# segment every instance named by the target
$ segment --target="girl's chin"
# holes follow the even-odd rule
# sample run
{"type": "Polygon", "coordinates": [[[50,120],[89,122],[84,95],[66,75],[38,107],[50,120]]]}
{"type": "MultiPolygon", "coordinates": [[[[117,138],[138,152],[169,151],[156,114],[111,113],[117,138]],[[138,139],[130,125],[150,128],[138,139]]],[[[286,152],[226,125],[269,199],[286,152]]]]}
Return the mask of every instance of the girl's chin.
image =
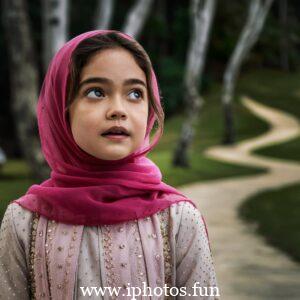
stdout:
{"type": "Polygon", "coordinates": [[[109,151],[109,153],[105,154],[105,153],[93,155],[94,156],[100,159],[105,160],[118,160],[123,158],[129,155],[130,153],[129,151],[123,152],[122,150],[122,154],[120,151],[115,151],[115,154],[114,151],[109,151]]]}

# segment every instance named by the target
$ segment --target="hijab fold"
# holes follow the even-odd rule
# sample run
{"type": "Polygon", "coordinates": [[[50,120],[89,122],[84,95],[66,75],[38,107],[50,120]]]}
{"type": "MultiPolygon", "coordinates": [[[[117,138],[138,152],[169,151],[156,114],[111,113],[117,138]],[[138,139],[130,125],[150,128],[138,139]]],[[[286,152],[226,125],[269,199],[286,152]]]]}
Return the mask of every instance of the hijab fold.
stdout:
{"type": "MultiPolygon", "coordinates": [[[[120,160],[105,160],[94,157],[83,150],[75,143],[66,114],[66,90],[69,73],[69,65],[72,53],[78,44],[85,39],[95,35],[115,32],[127,39],[134,40],[128,35],[115,30],[95,30],[83,33],[68,41],[56,54],[49,65],[41,90],[37,105],[37,112],[38,126],[41,143],[42,151],[47,162],[51,169],[50,178],[39,184],[32,185],[22,197],[13,201],[27,209],[40,214],[49,219],[68,224],[92,226],[96,225],[113,224],[149,216],[177,202],[187,201],[196,207],[192,200],[188,199],[176,189],[163,182],[160,170],[146,155],[158,142],[160,136],[154,135],[153,144],[149,144],[150,136],[155,120],[155,114],[151,107],[144,143],[134,152],[120,160]]],[[[153,69],[151,69],[152,88],[156,103],[161,106],[157,81],[153,69]]]]}

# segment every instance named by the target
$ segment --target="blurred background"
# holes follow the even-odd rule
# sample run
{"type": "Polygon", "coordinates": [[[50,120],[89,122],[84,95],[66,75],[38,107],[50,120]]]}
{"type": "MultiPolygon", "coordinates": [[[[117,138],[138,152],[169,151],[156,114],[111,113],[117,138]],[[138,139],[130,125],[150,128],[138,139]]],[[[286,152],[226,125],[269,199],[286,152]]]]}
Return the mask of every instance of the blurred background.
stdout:
{"type": "Polygon", "coordinates": [[[164,135],[153,152],[148,155],[161,169],[163,181],[180,189],[194,200],[206,220],[222,299],[300,299],[300,122],[300,2],[295,0],[231,0],[225,1],[207,0],[175,1],[165,0],[116,1],[108,0],[43,0],[2,0],[0,38],[0,86],[1,90],[0,119],[0,221],[9,202],[23,195],[30,185],[41,182],[48,177],[50,172],[41,152],[35,110],[39,92],[49,63],[54,54],[66,41],[83,32],[96,29],[116,29],[127,33],[136,38],[149,54],[158,80],[165,117],[164,135]]]}

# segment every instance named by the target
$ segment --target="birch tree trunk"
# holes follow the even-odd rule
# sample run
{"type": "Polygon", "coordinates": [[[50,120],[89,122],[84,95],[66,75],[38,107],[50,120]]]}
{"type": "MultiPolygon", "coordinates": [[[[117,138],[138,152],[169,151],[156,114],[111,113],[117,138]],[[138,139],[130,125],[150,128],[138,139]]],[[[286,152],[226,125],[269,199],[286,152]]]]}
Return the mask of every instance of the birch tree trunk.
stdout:
{"type": "Polygon", "coordinates": [[[69,4],[68,0],[42,0],[42,4],[43,42],[43,68],[45,74],[51,60],[54,55],[66,42],[68,37],[69,9],[69,4]]]}
{"type": "Polygon", "coordinates": [[[273,0],[251,0],[248,13],[247,19],[235,48],[230,58],[224,74],[223,81],[222,104],[224,116],[224,134],[223,143],[228,144],[233,143],[235,139],[232,108],[232,100],[236,84],[236,82],[240,69],[242,63],[258,39],[273,0]]]}
{"type": "Polygon", "coordinates": [[[195,124],[199,117],[200,108],[204,105],[204,101],[198,92],[199,85],[202,81],[202,76],[205,63],[207,46],[208,46],[209,36],[211,26],[214,15],[216,4],[216,0],[191,0],[190,13],[192,22],[191,31],[192,32],[187,55],[187,60],[184,77],[183,84],[185,108],[185,120],[183,124],[180,137],[174,153],[173,162],[173,166],[189,167],[187,151],[192,142],[194,135],[194,130],[195,124]]]}
{"type": "Polygon", "coordinates": [[[96,12],[95,19],[94,24],[95,22],[95,29],[109,29],[110,27],[111,22],[112,18],[112,14],[114,9],[114,0],[99,0],[98,2],[98,6],[96,12]]]}
{"type": "Polygon", "coordinates": [[[0,172],[3,166],[7,161],[7,158],[5,153],[4,150],[2,150],[1,146],[0,149],[0,172]]]}
{"type": "Polygon", "coordinates": [[[38,86],[39,86],[37,65],[35,59],[36,57],[33,45],[33,40],[29,25],[28,15],[26,9],[26,4],[24,0],[2,0],[2,18],[4,27],[4,31],[8,52],[9,59],[11,98],[11,105],[20,146],[24,156],[31,168],[33,174],[36,178],[43,179],[49,177],[49,169],[40,150],[40,142],[38,136],[38,130],[35,110],[38,97],[38,86]]]}
{"type": "Polygon", "coordinates": [[[122,30],[121,31],[131,36],[136,39],[138,39],[139,35],[148,16],[150,11],[151,5],[153,2],[153,0],[137,0],[135,4],[128,14],[128,15],[122,30]]]}

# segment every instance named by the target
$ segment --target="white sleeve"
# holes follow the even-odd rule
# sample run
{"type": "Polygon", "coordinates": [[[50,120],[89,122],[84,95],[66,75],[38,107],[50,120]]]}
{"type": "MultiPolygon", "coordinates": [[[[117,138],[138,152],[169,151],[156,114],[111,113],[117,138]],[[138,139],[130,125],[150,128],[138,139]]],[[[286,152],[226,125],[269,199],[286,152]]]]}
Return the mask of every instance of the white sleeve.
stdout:
{"type": "Polygon", "coordinates": [[[203,217],[198,209],[194,207],[191,203],[185,202],[182,209],[181,219],[176,242],[176,285],[179,290],[179,294],[176,299],[219,299],[219,293],[210,245],[206,225],[203,217]],[[186,295],[183,295],[184,291],[180,291],[180,288],[186,291],[186,295]]]}
{"type": "Polygon", "coordinates": [[[17,234],[14,222],[14,218],[12,206],[14,204],[9,204],[6,210],[1,224],[0,235],[0,299],[11,300],[9,299],[26,300],[30,299],[28,288],[28,271],[26,261],[26,255],[25,250],[20,241],[17,234]]]}

